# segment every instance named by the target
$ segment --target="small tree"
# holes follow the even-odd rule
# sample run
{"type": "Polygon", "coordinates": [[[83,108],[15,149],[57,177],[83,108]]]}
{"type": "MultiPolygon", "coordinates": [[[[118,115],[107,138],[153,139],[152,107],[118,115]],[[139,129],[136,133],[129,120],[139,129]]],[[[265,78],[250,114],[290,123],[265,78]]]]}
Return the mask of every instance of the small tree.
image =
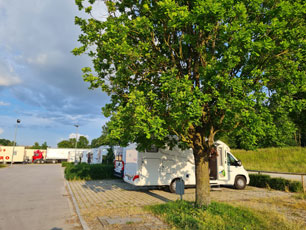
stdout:
{"type": "Polygon", "coordinates": [[[47,142],[43,142],[42,146],[41,144],[41,149],[47,149],[48,147],[47,142]]]}
{"type": "Polygon", "coordinates": [[[84,136],[80,136],[77,144],[78,148],[88,148],[89,147],[89,143],[88,139],[84,136]]]}
{"type": "MultiPolygon", "coordinates": [[[[82,33],[79,37],[82,46],[74,49],[73,53],[78,56],[86,51],[93,61],[94,71],[88,67],[83,69],[85,81],[90,82],[92,88],[100,87],[111,96],[111,103],[105,106],[103,115],[112,117],[108,125],[110,136],[122,145],[126,145],[130,142],[139,143],[138,148],[143,149],[151,145],[159,147],[178,145],[182,148],[189,147],[193,149],[196,169],[196,203],[200,205],[210,204],[209,168],[208,164],[211,150],[214,145],[215,136],[237,130],[243,139],[244,144],[251,147],[256,145],[258,137],[266,135],[266,130],[270,130],[272,136],[277,128],[273,123],[273,115],[278,114],[286,116],[290,110],[306,106],[299,100],[293,100],[293,95],[297,92],[305,89],[305,71],[300,64],[305,62],[306,30],[305,4],[303,0],[258,0],[254,1],[244,0],[218,0],[214,1],[198,0],[193,1],[179,0],[125,0],[121,1],[110,0],[106,2],[109,16],[102,22],[94,18],[84,19],[76,17],[75,23],[80,26],[82,33]],[[271,102],[279,105],[273,113],[268,109],[271,102]]],[[[83,0],[75,0],[79,8],[90,14],[95,0],[89,0],[89,6],[84,9],[83,0]]]]}
{"type": "Polygon", "coordinates": [[[112,147],[108,149],[107,155],[103,156],[103,163],[108,164],[113,164],[115,159],[115,157],[114,152],[112,147]]]}
{"type": "Polygon", "coordinates": [[[60,142],[57,144],[58,149],[59,148],[74,148],[73,143],[69,140],[64,140],[60,142]]]}
{"type": "Polygon", "coordinates": [[[13,146],[14,142],[7,139],[0,139],[0,145],[9,146],[13,146]]]}

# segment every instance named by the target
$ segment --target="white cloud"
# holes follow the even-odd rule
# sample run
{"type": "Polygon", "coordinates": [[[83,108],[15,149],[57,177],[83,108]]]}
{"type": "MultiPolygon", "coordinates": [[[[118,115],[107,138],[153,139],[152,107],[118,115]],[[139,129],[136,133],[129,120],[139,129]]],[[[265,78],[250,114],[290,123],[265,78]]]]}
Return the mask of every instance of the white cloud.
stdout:
{"type": "Polygon", "coordinates": [[[7,102],[0,101],[0,106],[9,106],[11,104],[9,103],[5,103],[7,102]]]}
{"type": "Polygon", "coordinates": [[[47,54],[46,54],[42,53],[44,54],[39,54],[39,55],[33,58],[28,58],[26,59],[28,63],[33,64],[37,64],[42,65],[46,63],[47,62],[47,58],[48,58],[47,54]]]}
{"type": "Polygon", "coordinates": [[[0,130],[0,136],[4,131],[1,127],[0,130]]]}
{"type": "Polygon", "coordinates": [[[15,85],[21,83],[21,82],[20,78],[16,75],[13,68],[7,63],[0,59],[0,86],[10,86],[15,85]]]}

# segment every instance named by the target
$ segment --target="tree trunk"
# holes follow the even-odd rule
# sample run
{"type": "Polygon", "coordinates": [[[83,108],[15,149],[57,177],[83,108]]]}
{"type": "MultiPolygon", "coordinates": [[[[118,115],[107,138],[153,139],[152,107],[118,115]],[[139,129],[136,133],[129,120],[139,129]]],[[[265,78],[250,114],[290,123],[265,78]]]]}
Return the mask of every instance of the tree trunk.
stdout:
{"type": "Polygon", "coordinates": [[[204,156],[204,154],[201,154],[194,149],[195,166],[196,186],[196,204],[202,206],[207,206],[211,203],[210,196],[210,187],[209,168],[208,157],[204,156]]]}

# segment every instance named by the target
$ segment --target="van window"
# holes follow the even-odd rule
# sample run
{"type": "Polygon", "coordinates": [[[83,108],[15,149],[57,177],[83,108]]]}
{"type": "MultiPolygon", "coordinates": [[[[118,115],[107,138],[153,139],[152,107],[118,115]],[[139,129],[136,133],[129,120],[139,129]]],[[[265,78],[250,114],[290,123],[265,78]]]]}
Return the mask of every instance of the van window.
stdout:
{"type": "Polygon", "coordinates": [[[223,159],[222,148],[220,147],[219,146],[217,151],[219,156],[219,160],[218,163],[219,161],[219,166],[223,166],[223,159]]]}
{"type": "Polygon", "coordinates": [[[236,161],[233,156],[229,153],[227,153],[227,155],[228,165],[235,166],[236,165],[236,161]]]}
{"type": "Polygon", "coordinates": [[[157,153],[158,152],[158,148],[155,146],[151,146],[151,147],[146,149],[146,152],[152,152],[157,153]]]}

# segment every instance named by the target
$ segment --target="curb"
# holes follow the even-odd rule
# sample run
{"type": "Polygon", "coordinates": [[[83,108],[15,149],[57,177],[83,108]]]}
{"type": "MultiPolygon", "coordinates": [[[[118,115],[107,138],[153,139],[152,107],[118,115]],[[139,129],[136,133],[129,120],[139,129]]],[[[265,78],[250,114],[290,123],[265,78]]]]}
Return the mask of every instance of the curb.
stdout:
{"type": "Polygon", "coordinates": [[[72,192],[69,182],[66,180],[65,180],[70,194],[75,208],[76,210],[76,212],[82,226],[83,230],[90,230],[90,229],[82,217],[80,213],[80,211],[77,203],[73,193],[72,192]]]}

